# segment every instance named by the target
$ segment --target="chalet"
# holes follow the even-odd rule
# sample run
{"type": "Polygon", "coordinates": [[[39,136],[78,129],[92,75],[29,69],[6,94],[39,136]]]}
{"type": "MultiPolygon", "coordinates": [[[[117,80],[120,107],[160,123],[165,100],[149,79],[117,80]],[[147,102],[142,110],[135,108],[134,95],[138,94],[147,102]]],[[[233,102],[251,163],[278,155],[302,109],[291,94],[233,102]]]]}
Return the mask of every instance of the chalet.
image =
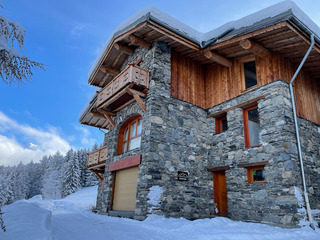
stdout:
{"type": "Polygon", "coordinates": [[[151,213],[172,217],[183,217],[189,219],[209,218],[216,216],[226,216],[234,220],[268,222],[284,226],[297,226],[304,218],[313,224],[312,211],[320,208],[320,30],[294,3],[285,1],[238,20],[226,24],[205,34],[199,32],[154,8],[145,8],[119,26],[113,33],[89,73],[89,84],[98,87],[80,114],[80,123],[106,131],[104,147],[88,155],[88,168],[98,176],[101,181],[98,193],[97,208],[101,213],[113,216],[122,216],[142,220],[151,213]]]}

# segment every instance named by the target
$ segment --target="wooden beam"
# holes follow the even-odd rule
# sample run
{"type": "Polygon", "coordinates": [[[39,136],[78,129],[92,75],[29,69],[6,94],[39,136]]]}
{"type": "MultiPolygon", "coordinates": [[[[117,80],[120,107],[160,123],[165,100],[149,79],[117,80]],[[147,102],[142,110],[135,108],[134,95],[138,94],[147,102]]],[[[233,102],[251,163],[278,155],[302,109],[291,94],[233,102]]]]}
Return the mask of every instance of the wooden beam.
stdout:
{"type": "Polygon", "coordinates": [[[139,92],[132,89],[128,89],[130,88],[126,89],[127,92],[132,95],[139,105],[140,107],[143,111],[144,112],[146,111],[146,107],[141,99],[138,94],[139,92]]]}
{"type": "Polygon", "coordinates": [[[146,93],[143,93],[133,89],[127,88],[126,87],[126,92],[130,94],[131,95],[137,94],[139,96],[145,98],[146,97],[146,93]]]}
{"type": "Polygon", "coordinates": [[[268,50],[262,46],[258,44],[253,41],[248,39],[244,39],[239,42],[239,45],[244,49],[249,51],[262,58],[270,58],[272,55],[272,53],[268,50]]]}
{"type": "Polygon", "coordinates": [[[113,112],[108,111],[103,109],[98,109],[100,110],[96,110],[103,114],[107,114],[111,116],[116,116],[117,114],[113,112]]]}
{"type": "Polygon", "coordinates": [[[100,69],[103,73],[108,74],[115,76],[119,74],[121,72],[118,70],[114,69],[103,66],[100,66],[100,69]]]}
{"type": "Polygon", "coordinates": [[[114,46],[117,50],[122,52],[128,55],[132,55],[134,51],[133,49],[125,45],[119,43],[115,43],[114,46]]]}
{"type": "Polygon", "coordinates": [[[149,50],[151,45],[151,43],[141,38],[137,37],[133,35],[131,35],[127,38],[130,40],[130,45],[137,45],[141,47],[145,48],[149,50]]]}
{"type": "Polygon", "coordinates": [[[110,115],[102,111],[102,109],[97,109],[97,111],[101,113],[101,114],[105,116],[106,120],[107,118],[109,122],[110,122],[113,127],[115,127],[116,126],[114,122],[110,116],[110,115]]]}
{"type": "MultiPolygon", "coordinates": [[[[105,119],[104,115],[101,114],[96,112],[91,112],[92,115],[99,118],[104,118],[105,119]]],[[[97,124],[97,123],[96,122],[96,124],[97,124]]]]}
{"type": "Polygon", "coordinates": [[[225,165],[223,166],[219,166],[208,168],[207,171],[212,172],[223,171],[231,169],[230,168],[230,166],[229,165],[225,165]]]}
{"type": "Polygon", "coordinates": [[[226,67],[231,67],[232,65],[232,61],[218,54],[211,51],[204,51],[204,53],[203,53],[205,57],[217,63],[226,67]]]}
{"type": "Polygon", "coordinates": [[[92,171],[94,174],[95,172],[95,174],[101,182],[103,181],[103,177],[101,176],[100,175],[96,170],[89,170],[92,171]]]}
{"type": "Polygon", "coordinates": [[[225,46],[230,45],[234,43],[236,43],[244,39],[252,38],[252,37],[260,35],[264,33],[287,26],[287,22],[285,21],[284,21],[277,24],[261,29],[241,36],[217,43],[207,48],[207,50],[211,50],[221,48],[225,46]]]}
{"type": "Polygon", "coordinates": [[[262,161],[260,162],[253,162],[243,163],[239,163],[238,166],[240,168],[245,168],[249,167],[262,166],[267,165],[269,161],[262,161]]]}

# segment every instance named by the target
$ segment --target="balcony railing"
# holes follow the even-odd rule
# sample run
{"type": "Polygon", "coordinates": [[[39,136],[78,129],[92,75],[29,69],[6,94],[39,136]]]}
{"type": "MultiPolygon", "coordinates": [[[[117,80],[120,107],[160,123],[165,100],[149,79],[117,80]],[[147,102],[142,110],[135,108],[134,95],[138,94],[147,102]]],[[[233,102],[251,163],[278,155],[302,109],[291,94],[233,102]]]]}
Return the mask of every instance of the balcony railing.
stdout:
{"type": "Polygon", "coordinates": [[[107,156],[107,147],[104,147],[96,151],[89,154],[88,153],[87,166],[88,169],[95,168],[99,168],[103,167],[105,162],[106,162],[107,156]]]}
{"type": "Polygon", "coordinates": [[[110,100],[114,96],[118,93],[121,95],[120,91],[131,84],[133,86],[129,87],[140,91],[146,89],[149,87],[149,71],[138,66],[134,65],[130,65],[126,69],[119,74],[108,84],[99,92],[98,91],[98,96],[96,104],[97,107],[105,108],[108,104],[108,100],[110,100]]]}

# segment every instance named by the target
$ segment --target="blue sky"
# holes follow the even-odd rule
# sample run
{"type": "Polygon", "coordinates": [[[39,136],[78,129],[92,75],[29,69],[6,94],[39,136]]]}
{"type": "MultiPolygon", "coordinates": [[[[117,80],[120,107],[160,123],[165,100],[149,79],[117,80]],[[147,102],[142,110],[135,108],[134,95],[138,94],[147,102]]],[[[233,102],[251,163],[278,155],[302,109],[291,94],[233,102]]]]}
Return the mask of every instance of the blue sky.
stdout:
{"type": "MultiPolygon", "coordinates": [[[[211,30],[229,21],[237,19],[279,2],[278,0],[259,1],[255,0],[218,0],[201,0],[197,1],[191,0],[178,1],[158,0],[115,1],[103,0],[58,0],[54,1],[42,0],[1,0],[4,9],[0,9],[0,14],[12,20],[20,22],[26,28],[26,36],[24,54],[33,60],[44,63],[47,71],[35,71],[32,81],[21,86],[13,85],[9,86],[0,81],[0,165],[9,165],[16,164],[21,161],[26,163],[32,160],[37,161],[45,154],[52,154],[58,150],[64,154],[70,147],[79,148],[90,148],[95,142],[102,143],[104,135],[96,128],[80,125],[78,121],[79,113],[95,88],[87,84],[88,78],[88,72],[104,43],[119,24],[144,7],[152,5],[203,33],[211,30]]],[[[295,0],[296,4],[316,23],[320,26],[320,1],[302,0],[295,0]]]]}

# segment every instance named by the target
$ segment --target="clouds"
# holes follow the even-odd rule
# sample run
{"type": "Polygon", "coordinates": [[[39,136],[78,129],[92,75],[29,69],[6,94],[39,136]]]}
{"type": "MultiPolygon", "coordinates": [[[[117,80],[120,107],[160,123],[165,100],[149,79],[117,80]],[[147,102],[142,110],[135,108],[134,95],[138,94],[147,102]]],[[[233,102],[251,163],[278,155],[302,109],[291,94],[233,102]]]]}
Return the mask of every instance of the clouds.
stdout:
{"type": "Polygon", "coordinates": [[[55,128],[51,127],[45,130],[35,128],[25,124],[21,124],[14,120],[10,118],[2,112],[0,110],[0,165],[11,165],[18,164],[21,160],[23,163],[27,163],[33,160],[33,161],[37,162],[45,155],[53,154],[58,151],[63,154],[67,152],[71,147],[67,141],[60,137],[55,128]]]}
{"type": "Polygon", "coordinates": [[[82,34],[81,33],[84,29],[85,28],[89,25],[88,24],[84,24],[77,22],[73,22],[71,31],[70,32],[71,35],[77,37],[78,37],[82,34]]]}
{"type": "Polygon", "coordinates": [[[86,128],[82,126],[78,125],[76,125],[74,126],[75,130],[76,130],[80,132],[79,139],[82,145],[85,146],[90,146],[90,147],[94,145],[97,141],[97,140],[91,137],[91,135],[90,131],[86,128]]]}

